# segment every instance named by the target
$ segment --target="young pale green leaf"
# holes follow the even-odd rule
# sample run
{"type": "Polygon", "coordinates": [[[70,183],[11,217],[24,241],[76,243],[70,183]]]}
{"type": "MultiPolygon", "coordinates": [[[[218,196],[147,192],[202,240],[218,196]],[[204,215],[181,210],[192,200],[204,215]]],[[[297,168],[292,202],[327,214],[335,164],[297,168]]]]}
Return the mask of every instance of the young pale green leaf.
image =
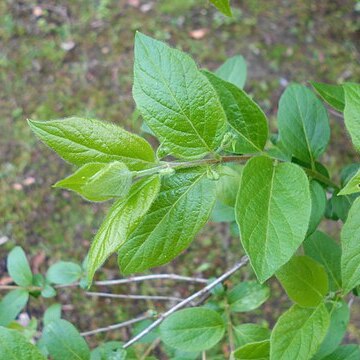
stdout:
{"type": "Polygon", "coordinates": [[[234,85],[221,79],[210,72],[204,71],[204,73],[214,87],[219,97],[225,112],[230,130],[235,136],[234,145],[232,151],[236,153],[248,153],[261,152],[265,145],[268,135],[268,128],[266,116],[261,109],[245,92],[234,85]]]}
{"type": "Polygon", "coordinates": [[[229,0],[210,0],[214,5],[217,9],[225,15],[231,17],[232,15],[232,13],[229,0]]]}
{"type": "Polygon", "coordinates": [[[239,227],[243,246],[250,259],[251,264],[260,282],[263,282],[273,275],[276,271],[290,259],[304,239],[308,226],[311,210],[311,200],[308,180],[303,170],[295,164],[285,163],[279,164],[266,157],[254,157],[247,163],[243,171],[236,207],[236,217],[239,227]]]}
{"type": "Polygon", "coordinates": [[[258,342],[266,340],[270,338],[270,333],[271,333],[269,329],[262,326],[255,324],[250,323],[246,324],[243,324],[233,327],[234,338],[237,347],[240,347],[244,345],[249,343],[258,342]]]}
{"type": "Polygon", "coordinates": [[[343,226],[341,233],[341,246],[342,248],[341,265],[342,283],[344,292],[346,293],[356,286],[360,284],[360,245],[359,247],[360,239],[360,198],[357,198],[350,209],[347,220],[343,226]]]}
{"type": "Polygon", "coordinates": [[[352,142],[355,148],[360,152],[360,84],[354,84],[348,83],[350,84],[344,84],[345,100],[345,104],[344,115],[345,125],[351,137],[352,142]]]}
{"type": "Polygon", "coordinates": [[[155,155],[150,145],[146,140],[119,127],[111,123],[107,123],[92,119],[86,119],[73,117],[60,120],[56,120],[43,122],[30,120],[29,124],[34,133],[47,145],[55,151],[65,160],[78,166],[91,162],[100,162],[104,163],[115,161],[123,162],[130,170],[140,170],[151,167],[155,161],[155,155]]]}
{"type": "Polygon", "coordinates": [[[82,274],[82,270],[79,264],[71,262],[66,262],[60,261],[50,266],[46,274],[46,278],[48,282],[54,284],[65,285],[70,284],[79,280],[82,274]]]}
{"type": "Polygon", "coordinates": [[[360,349],[359,345],[352,344],[350,345],[339,346],[334,352],[327,356],[321,359],[322,360],[359,360],[360,356],[360,349]]]}
{"type": "Polygon", "coordinates": [[[268,286],[260,284],[254,281],[248,282],[243,282],[234,287],[227,295],[227,299],[230,306],[230,310],[233,312],[245,312],[253,310],[257,308],[263,304],[269,297],[270,293],[268,286]]]}
{"type": "Polygon", "coordinates": [[[335,109],[341,112],[343,112],[345,105],[344,90],[342,86],[340,85],[335,85],[317,82],[311,81],[310,83],[321,97],[324,100],[331,106],[335,109]]]}
{"type": "Polygon", "coordinates": [[[114,203],[97,233],[91,245],[87,264],[88,280],[90,284],[95,272],[111,254],[115,252],[125,242],[147,212],[158,194],[160,186],[160,180],[158,176],[141,179],[133,185],[127,197],[114,203]]]}
{"type": "Polygon", "coordinates": [[[210,221],[215,222],[235,222],[235,210],[233,207],[226,205],[221,202],[217,200],[214,206],[210,219],[210,221]]]}
{"type": "Polygon", "coordinates": [[[215,72],[216,75],[222,79],[236,86],[242,90],[244,86],[246,81],[247,75],[247,65],[245,60],[241,55],[236,55],[226,60],[215,72]]]}
{"type": "Polygon", "coordinates": [[[189,159],[200,158],[220,147],[225,130],[225,114],[215,91],[208,80],[198,69],[196,64],[188,55],[170,47],[163,43],[137,32],[135,40],[135,54],[133,95],[138,108],[147,124],[160,140],[162,147],[167,149],[167,153],[177,157],[189,159]]]}
{"type": "Polygon", "coordinates": [[[54,187],[63,188],[77,192],[86,199],[92,201],[105,201],[115,197],[122,197],[126,196],[131,186],[133,175],[129,170],[125,164],[116,161],[109,163],[89,163],[84,165],[74,173],[68,177],[56,183],[54,187]]]}
{"type": "Polygon", "coordinates": [[[325,190],[317,181],[313,180],[310,183],[310,190],[312,207],[309,225],[308,229],[307,234],[311,234],[315,231],[324,215],[326,207],[327,199],[325,190]]]}
{"type": "Polygon", "coordinates": [[[45,360],[45,357],[41,353],[38,348],[34,345],[19,332],[15,330],[11,330],[0,326],[0,359],[7,360],[45,360]]]}
{"type": "Polygon", "coordinates": [[[54,360],[89,360],[90,356],[90,351],[86,342],[73,325],[67,321],[62,319],[58,319],[50,322],[44,329],[42,339],[49,353],[54,360]]]}
{"type": "Polygon", "coordinates": [[[269,359],[270,351],[270,341],[268,340],[263,340],[265,341],[254,342],[246,344],[235,350],[234,354],[233,352],[233,356],[235,359],[244,360],[267,360],[269,359]]]}
{"type": "Polygon", "coordinates": [[[318,349],[326,334],[329,326],[330,316],[325,306],[322,302],[317,308],[303,308],[296,305],[292,307],[279,318],[272,332],[270,340],[270,360],[286,360],[290,359],[303,360],[307,360],[311,359],[318,349]]]}
{"type": "Polygon", "coordinates": [[[350,319],[350,310],[347,304],[343,300],[333,304],[328,304],[328,309],[330,313],[330,325],[327,333],[319,349],[312,359],[313,360],[321,360],[326,356],[332,353],[340,344],[346,332],[347,327],[350,319]],[[331,307],[335,307],[332,309],[331,307]]]}
{"type": "Polygon", "coordinates": [[[221,316],[216,311],[206,308],[199,307],[195,308],[191,308],[178,311],[169,317],[161,324],[160,329],[161,339],[168,345],[180,350],[189,351],[189,352],[202,351],[210,348],[217,344],[223,337],[225,330],[225,323],[221,316]]]}
{"type": "Polygon", "coordinates": [[[130,360],[133,358],[127,357],[126,351],[122,348],[123,344],[121,342],[115,341],[111,341],[102,344],[91,352],[91,355],[90,360],[123,360],[127,359],[130,360]]]}
{"type": "Polygon", "coordinates": [[[336,291],[341,289],[341,270],[340,265],[341,253],[341,249],[339,245],[334,240],[324,233],[316,231],[306,239],[303,244],[304,251],[306,255],[312,258],[322,265],[325,269],[328,275],[329,281],[329,287],[331,291],[336,291]]]}
{"type": "Polygon", "coordinates": [[[119,264],[122,272],[126,274],[143,271],[149,268],[167,263],[188,247],[196,234],[207,221],[211,213],[216,197],[216,182],[207,178],[206,169],[202,168],[193,168],[186,170],[182,170],[173,175],[163,178],[159,194],[146,215],[119,250],[119,264]]]}
{"type": "Polygon", "coordinates": [[[354,176],[347,182],[344,188],[342,188],[338,195],[347,195],[360,192],[360,170],[358,170],[354,176]]]}
{"type": "Polygon", "coordinates": [[[43,323],[45,327],[52,321],[53,321],[57,320],[61,318],[61,304],[57,303],[56,303],[47,308],[44,314],[43,321],[43,323]]]}
{"type": "Polygon", "coordinates": [[[280,98],[278,114],[278,124],[281,142],[295,157],[307,163],[314,164],[316,158],[320,156],[325,150],[330,138],[330,130],[328,116],[325,107],[312,91],[304,86],[297,84],[290,85],[280,98]]]}
{"type": "Polygon", "coordinates": [[[310,257],[304,256],[295,256],[278,271],[277,271],[276,275],[291,300],[300,305],[306,307],[313,307],[318,305],[324,298],[328,291],[328,277],[323,267],[310,257]]]}
{"type": "Polygon", "coordinates": [[[240,182],[241,177],[242,167],[236,166],[237,167],[224,166],[219,167],[220,179],[216,183],[216,187],[217,197],[221,203],[225,205],[233,208],[235,206],[236,198],[240,182]]]}
{"type": "Polygon", "coordinates": [[[32,273],[27,259],[25,253],[21,247],[17,246],[12,249],[8,256],[7,261],[7,267],[9,274],[16,284],[23,287],[31,286],[32,284],[33,275],[32,273]]]}
{"type": "Polygon", "coordinates": [[[2,299],[0,303],[0,326],[6,326],[18,316],[21,311],[26,305],[29,298],[29,294],[26,290],[22,289],[17,289],[11,291],[5,295],[2,299]]]}

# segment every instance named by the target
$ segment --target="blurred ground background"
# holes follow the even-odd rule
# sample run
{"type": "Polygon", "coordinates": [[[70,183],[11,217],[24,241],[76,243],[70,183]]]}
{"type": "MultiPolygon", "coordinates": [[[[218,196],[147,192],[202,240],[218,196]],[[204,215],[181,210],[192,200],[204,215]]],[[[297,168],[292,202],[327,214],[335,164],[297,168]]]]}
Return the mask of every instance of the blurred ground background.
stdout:
{"type": "MultiPolygon", "coordinates": [[[[31,133],[26,123],[27,118],[46,120],[76,115],[96,118],[114,122],[132,131],[140,132],[141,120],[133,115],[134,105],[131,94],[134,32],[139,30],[158,39],[163,40],[189,53],[201,66],[213,70],[229,56],[241,53],[248,62],[248,80],[245,88],[262,107],[274,124],[278,99],[287,84],[292,81],[304,83],[310,80],[338,83],[346,81],[360,82],[360,3],[353,0],[233,0],[234,18],[225,18],[205,0],[101,0],[61,1],[1,0],[0,5],[0,244],[0,274],[4,272],[6,254],[15,244],[23,246],[39,271],[45,271],[49,264],[60,259],[81,262],[108,206],[88,204],[78,196],[50,187],[58,180],[71,172],[71,166],[63,162],[53,153],[39,143],[31,133]]],[[[153,271],[215,276],[234,263],[239,240],[232,237],[224,224],[209,224],[190,248],[169,266],[153,271]]],[[[125,320],[149,308],[163,310],[164,303],[152,303],[85,299],[80,291],[65,292],[57,299],[66,305],[64,316],[83,331],[125,320]]],[[[330,116],[333,130],[330,149],[323,159],[335,180],[341,167],[358,159],[352,151],[339,118],[330,116]]],[[[131,288],[118,288],[119,292],[134,292],[147,294],[164,293],[185,297],[194,288],[177,284],[156,287],[145,284],[131,288]]],[[[278,301],[263,306],[261,310],[252,314],[253,319],[264,310],[270,325],[289,303],[283,301],[277,285],[272,284],[278,301]]],[[[360,325],[358,316],[352,319],[347,341],[360,342],[360,325]]],[[[126,339],[129,335],[125,330],[90,338],[95,345],[101,339],[126,339]]],[[[33,300],[29,309],[37,317],[53,300],[43,301],[33,300]]],[[[116,262],[114,258],[109,261],[101,278],[117,277],[116,262]]],[[[337,224],[327,227],[328,232],[337,237],[337,224]]],[[[358,301],[353,306],[359,310],[358,301]]]]}

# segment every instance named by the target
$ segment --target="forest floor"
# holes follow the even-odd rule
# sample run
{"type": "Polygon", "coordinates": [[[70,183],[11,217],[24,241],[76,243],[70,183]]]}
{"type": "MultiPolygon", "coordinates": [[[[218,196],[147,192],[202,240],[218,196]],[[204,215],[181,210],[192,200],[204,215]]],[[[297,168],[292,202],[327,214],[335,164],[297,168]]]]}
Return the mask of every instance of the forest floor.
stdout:
{"type": "MultiPolygon", "coordinates": [[[[325,1],[295,0],[234,0],[234,18],[225,18],[204,0],[122,0],[60,1],[5,0],[0,3],[0,244],[0,275],[5,268],[6,254],[15,244],[23,246],[35,267],[44,272],[50,263],[60,260],[82,261],[91,241],[105,214],[108,204],[96,205],[87,203],[78,196],[50,187],[57,181],[71,172],[72,168],[37,141],[26,124],[26,118],[45,120],[74,116],[91,117],[116,123],[134,132],[140,132],[141,120],[134,113],[134,104],[131,94],[134,32],[138,30],[186,51],[203,67],[212,70],[219,66],[228,56],[242,54],[248,62],[248,78],[245,88],[261,106],[275,129],[278,99],[289,82],[308,84],[310,80],[338,83],[346,81],[360,82],[360,4],[352,0],[325,1]]],[[[231,235],[226,224],[209,223],[189,248],[170,265],[151,271],[210,277],[219,275],[238,260],[240,246],[239,239],[231,235]]],[[[160,311],[170,305],[157,302],[126,301],[85,298],[82,291],[64,290],[57,300],[66,305],[64,316],[83,331],[126,320],[150,308],[160,311]]],[[[341,119],[331,115],[332,136],[328,151],[322,158],[335,181],[341,168],[351,162],[359,162],[359,158],[352,150],[341,119]]],[[[238,316],[237,322],[245,320],[261,321],[260,313],[265,312],[267,322],[272,326],[277,317],[290,304],[274,281],[271,287],[276,298],[251,314],[238,316]]],[[[190,294],[195,288],[176,283],[146,284],[115,289],[124,293],[165,294],[182,297],[190,294]]],[[[360,301],[356,299],[351,324],[345,341],[360,343],[360,301]]],[[[94,344],[103,339],[125,339],[130,336],[127,330],[93,336],[89,342],[94,344]]],[[[97,277],[102,279],[119,276],[114,256],[97,277]]],[[[55,300],[33,300],[29,309],[33,316],[40,316],[45,308],[55,300]]],[[[324,222],[321,227],[337,239],[339,224],[324,222]]],[[[253,276],[241,271],[230,283],[246,276],[253,276]]]]}

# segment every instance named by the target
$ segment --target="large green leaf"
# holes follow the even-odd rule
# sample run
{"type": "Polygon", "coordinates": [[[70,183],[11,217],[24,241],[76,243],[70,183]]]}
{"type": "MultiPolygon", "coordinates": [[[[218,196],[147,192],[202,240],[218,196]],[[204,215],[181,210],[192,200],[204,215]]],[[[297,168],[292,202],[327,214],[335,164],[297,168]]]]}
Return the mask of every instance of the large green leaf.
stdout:
{"type": "Polygon", "coordinates": [[[355,148],[360,152],[360,84],[344,84],[345,100],[344,118],[346,127],[351,137],[352,142],[355,148]]]}
{"type": "Polygon", "coordinates": [[[128,357],[126,352],[123,348],[122,349],[123,345],[121,342],[115,341],[111,341],[102,344],[92,351],[91,354],[90,360],[123,360],[127,359],[129,360],[133,358],[129,357],[128,357]]]}
{"type": "Polygon", "coordinates": [[[329,326],[330,316],[325,306],[322,302],[317,308],[303,308],[296,305],[292,307],[279,318],[272,332],[270,340],[271,344],[270,357],[271,360],[286,360],[290,359],[303,360],[311,359],[318,349],[326,334],[329,326]]]}
{"type": "Polygon", "coordinates": [[[327,199],[325,190],[317,181],[313,180],[310,183],[310,191],[311,197],[312,207],[309,225],[308,232],[306,233],[310,234],[315,231],[324,215],[326,207],[327,199]]]}
{"type": "Polygon", "coordinates": [[[270,349],[270,342],[269,340],[266,340],[262,341],[249,343],[235,350],[234,354],[233,355],[235,359],[244,360],[267,360],[269,359],[270,349]]]}
{"type": "Polygon", "coordinates": [[[0,326],[0,359],[7,360],[45,360],[45,358],[38,349],[38,348],[29,342],[22,334],[15,330],[11,330],[0,326]]]}
{"type": "Polygon", "coordinates": [[[359,345],[352,344],[350,345],[346,345],[338,347],[334,352],[327,356],[320,360],[359,360],[360,356],[360,349],[359,345]]]}
{"type": "Polygon", "coordinates": [[[147,212],[158,194],[160,186],[160,179],[157,175],[152,177],[143,179],[135,183],[132,187],[127,197],[114,203],[97,233],[91,245],[89,253],[87,266],[89,282],[91,282],[95,272],[111,254],[115,252],[125,242],[147,212]]]}
{"type": "Polygon", "coordinates": [[[341,112],[343,111],[345,106],[344,91],[343,87],[340,85],[335,85],[317,82],[312,81],[311,84],[315,89],[320,96],[331,106],[335,109],[341,112]]]}
{"type": "Polygon", "coordinates": [[[230,310],[234,312],[245,312],[253,310],[257,308],[263,304],[269,297],[270,293],[268,286],[260,284],[254,281],[248,282],[243,282],[234,287],[227,295],[227,299],[230,306],[230,310]]]}
{"type": "Polygon", "coordinates": [[[225,114],[215,91],[208,80],[198,69],[196,64],[188,55],[170,47],[163,43],[137,32],[135,40],[135,54],[133,95],[138,108],[147,124],[160,140],[163,148],[167,150],[167,153],[177,157],[190,159],[202,157],[218,148],[221,144],[225,129],[225,114]]]}
{"type": "Polygon", "coordinates": [[[328,308],[331,316],[330,321],[330,325],[327,333],[325,338],[322,343],[319,349],[315,355],[311,360],[321,360],[327,355],[331,354],[340,344],[346,332],[347,327],[350,319],[350,310],[347,304],[343,301],[339,301],[332,304],[328,304],[328,308]]]}
{"type": "Polygon", "coordinates": [[[216,187],[215,181],[208,179],[206,173],[206,169],[199,168],[179,171],[175,174],[163,178],[159,194],[146,215],[119,250],[119,265],[124,274],[143,271],[152,267],[162,265],[170,261],[187,247],[209,218],[215,201],[216,187]]]}
{"type": "Polygon", "coordinates": [[[89,360],[90,356],[90,350],[85,340],[80,335],[76,328],[72,324],[65,320],[59,319],[50,322],[45,328],[43,332],[42,340],[51,356],[55,360],[89,360]]]}
{"type": "Polygon", "coordinates": [[[360,209],[360,198],[357,198],[350,209],[347,219],[341,231],[341,244],[342,248],[341,265],[342,283],[344,292],[346,293],[356,286],[360,284],[360,209]]]}
{"type": "Polygon", "coordinates": [[[330,130],[327,112],[322,103],[311,90],[301,85],[295,84],[288,87],[281,97],[279,104],[278,117],[278,124],[281,142],[293,155],[300,160],[314,165],[316,160],[325,150],[329,141],[330,135],[330,130]]]}
{"type": "Polygon", "coordinates": [[[303,244],[305,254],[309,256],[318,262],[323,265],[328,275],[329,281],[329,286],[331,291],[338,291],[341,287],[341,270],[340,265],[341,253],[341,249],[339,245],[331,238],[324,233],[316,231],[305,240],[303,244]]]}
{"type": "Polygon", "coordinates": [[[243,171],[236,207],[236,216],[239,227],[243,246],[250,259],[251,264],[260,282],[263,282],[270,277],[284,264],[291,258],[304,239],[308,226],[311,209],[311,200],[308,180],[303,170],[295,164],[285,163],[279,164],[266,157],[255,157],[248,162],[243,171]]]}
{"type": "Polygon", "coordinates": [[[189,352],[202,351],[211,348],[221,340],[225,331],[225,324],[223,319],[216,311],[206,308],[198,307],[178,311],[169,317],[161,324],[160,329],[161,339],[168,345],[180,350],[189,351],[189,352]]]}
{"type": "Polygon", "coordinates": [[[230,5],[230,1],[228,0],[210,0],[216,7],[217,9],[227,16],[232,16],[232,13],[230,5]]]}
{"type": "Polygon", "coordinates": [[[129,170],[125,164],[116,161],[109,163],[89,163],[84,165],[74,173],[66,178],[56,183],[53,187],[65,188],[77,192],[86,199],[93,201],[104,201],[116,197],[125,197],[131,186],[133,175],[129,170]]]}
{"type": "Polygon", "coordinates": [[[50,322],[58,320],[61,318],[61,308],[62,310],[61,304],[57,303],[56,303],[47,308],[44,314],[43,321],[44,326],[46,327],[50,322]]]}
{"type": "Polygon", "coordinates": [[[360,192],[360,170],[358,170],[354,176],[353,174],[353,177],[349,179],[344,188],[342,188],[338,195],[347,195],[360,192]]]}
{"type": "Polygon", "coordinates": [[[291,300],[302,306],[309,307],[317,306],[324,298],[328,291],[328,277],[323,267],[311,258],[306,256],[295,256],[278,271],[276,275],[291,300]]]}
{"type": "Polygon", "coordinates": [[[269,329],[259,325],[250,323],[246,323],[233,327],[233,330],[236,346],[240,347],[248,343],[257,342],[269,339],[270,337],[270,331],[269,329]]]}
{"type": "Polygon", "coordinates": [[[4,296],[1,300],[0,305],[0,326],[6,326],[18,316],[22,309],[26,306],[29,296],[28,292],[23,289],[17,289],[11,291],[4,296]]]}
{"type": "Polygon", "coordinates": [[[230,207],[235,207],[236,198],[238,190],[240,183],[242,167],[237,166],[235,167],[225,166],[221,166],[218,170],[220,175],[220,179],[216,182],[217,196],[218,200],[223,204],[230,207]]]}
{"type": "Polygon", "coordinates": [[[244,87],[246,81],[247,75],[247,65],[245,59],[240,55],[236,55],[226,60],[215,72],[216,75],[222,79],[236,86],[241,89],[244,87]]]}
{"type": "Polygon", "coordinates": [[[9,273],[11,277],[17,285],[24,287],[31,286],[33,277],[28,261],[26,257],[25,253],[21,247],[17,246],[17,247],[13,248],[9,254],[7,260],[7,268],[9,273]]]}
{"type": "Polygon", "coordinates": [[[88,119],[72,117],[60,120],[56,120],[43,122],[30,120],[29,123],[30,127],[41,140],[55,151],[65,160],[76,165],[80,166],[90,162],[104,162],[119,161],[125,163],[130,170],[141,170],[153,166],[155,159],[154,153],[150,145],[144,139],[121,128],[111,123],[107,123],[92,119],[88,119]]]}
{"type": "Polygon", "coordinates": [[[223,80],[210,72],[204,71],[204,73],[214,87],[219,97],[227,118],[230,130],[234,134],[235,139],[232,151],[238,153],[248,153],[261,152],[265,145],[268,135],[268,127],[266,117],[261,109],[245,92],[229,82],[223,80]]]}
{"type": "Polygon", "coordinates": [[[60,261],[50,266],[46,274],[46,278],[48,282],[54,284],[65,285],[73,283],[80,279],[82,272],[80,265],[72,262],[66,262],[60,261]]]}

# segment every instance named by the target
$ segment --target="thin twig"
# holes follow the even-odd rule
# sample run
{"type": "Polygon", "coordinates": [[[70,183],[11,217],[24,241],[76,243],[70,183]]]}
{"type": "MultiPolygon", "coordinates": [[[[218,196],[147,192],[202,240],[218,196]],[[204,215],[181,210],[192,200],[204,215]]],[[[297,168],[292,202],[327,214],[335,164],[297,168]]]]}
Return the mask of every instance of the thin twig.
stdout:
{"type": "Polygon", "coordinates": [[[0,285],[0,290],[8,290],[19,289],[20,287],[21,286],[11,285],[0,285]]]}
{"type": "Polygon", "coordinates": [[[333,108],[328,107],[328,111],[333,115],[337,117],[342,119],[344,118],[342,113],[339,113],[339,112],[332,109],[333,108]]]}
{"type": "Polygon", "coordinates": [[[154,315],[146,314],[145,315],[117,324],[107,326],[107,327],[100,328],[85,332],[80,333],[81,336],[88,336],[96,334],[101,332],[105,332],[117,329],[124,327],[126,327],[135,323],[154,317],[152,316],[154,315]]]}
{"type": "Polygon", "coordinates": [[[140,295],[117,294],[98,292],[85,292],[86,295],[91,296],[106,297],[110,298],[127,299],[148,300],[153,300],[172,301],[180,301],[184,300],[184,299],[176,297],[160,296],[140,295]]]}
{"type": "Polygon", "coordinates": [[[124,350],[130,346],[141,339],[151,331],[158,326],[169,316],[178,310],[188,305],[195,299],[207,293],[215,287],[220,283],[224,281],[228,278],[239,269],[245,265],[248,261],[248,257],[244,256],[237,264],[225,273],[202,289],[182,301],[171,308],[166,312],[160,315],[156,321],[155,321],[141,332],[125,344],[123,346],[124,350]]]}
{"type": "Polygon", "coordinates": [[[192,282],[207,283],[208,279],[193,277],[182,276],[175,274],[155,274],[153,275],[147,275],[114,280],[96,281],[95,280],[94,285],[115,285],[124,284],[149,280],[156,280],[161,279],[192,282]]]}

